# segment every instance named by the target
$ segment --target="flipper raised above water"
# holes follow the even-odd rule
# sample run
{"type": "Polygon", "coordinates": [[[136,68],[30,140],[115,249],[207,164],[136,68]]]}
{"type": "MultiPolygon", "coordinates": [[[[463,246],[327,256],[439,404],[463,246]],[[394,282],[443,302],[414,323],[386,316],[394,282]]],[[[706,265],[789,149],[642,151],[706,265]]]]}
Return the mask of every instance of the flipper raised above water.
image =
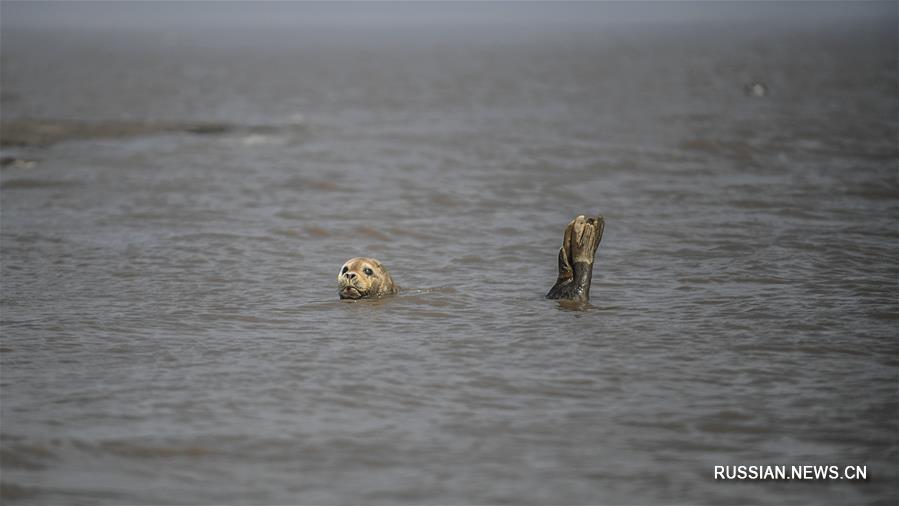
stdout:
{"type": "Polygon", "coordinates": [[[604,218],[600,216],[596,217],[587,217],[580,215],[567,225],[563,237],[563,242],[558,256],[559,270],[557,281],[547,294],[545,298],[554,299],[564,299],[582,302],[588,301],[595,253],[602,238],[604,227],[604,218]]]}

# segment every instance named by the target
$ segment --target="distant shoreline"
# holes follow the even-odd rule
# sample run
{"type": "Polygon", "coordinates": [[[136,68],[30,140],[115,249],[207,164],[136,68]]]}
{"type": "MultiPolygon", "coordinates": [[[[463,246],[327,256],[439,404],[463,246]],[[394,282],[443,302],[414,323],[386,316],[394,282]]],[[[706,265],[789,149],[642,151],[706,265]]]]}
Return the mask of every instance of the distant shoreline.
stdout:
{"type": "Polygon", "coordinates": [[[46,146],[65,141],[76,140],[129,138],[152,135],[179,133],[186,133],[200,135],[223,135],[237,132],[255,134],[269,134],[287,128],[293,128],[297,126],[244,126],[221,122],[173,122],[151,121],[112,121],[92,122],[72,120],[35,120],[21,119],[0,122],[0,148],[21,147],[35,147],[46,146]]]}

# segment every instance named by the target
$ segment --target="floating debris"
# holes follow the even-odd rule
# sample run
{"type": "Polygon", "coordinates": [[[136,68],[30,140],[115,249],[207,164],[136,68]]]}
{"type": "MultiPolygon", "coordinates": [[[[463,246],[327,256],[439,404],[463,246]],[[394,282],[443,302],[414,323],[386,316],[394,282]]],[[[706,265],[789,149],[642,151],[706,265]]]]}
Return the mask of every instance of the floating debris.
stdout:
{"type": "Polygon", "coordinates": [[[744,92],[747,96],[754,97],[764,97],[768,95],[769,91],[768,86],[761,82],[749,82],[744,87],[744,92]]]}
{"type": "Polygon", "coordinates": [[[0,160],[0,166],[5,167],[20,169],[29,169],[34,168],[37,164],[36,160],[31,160],[14,157],[2,157],[0,160]]]}

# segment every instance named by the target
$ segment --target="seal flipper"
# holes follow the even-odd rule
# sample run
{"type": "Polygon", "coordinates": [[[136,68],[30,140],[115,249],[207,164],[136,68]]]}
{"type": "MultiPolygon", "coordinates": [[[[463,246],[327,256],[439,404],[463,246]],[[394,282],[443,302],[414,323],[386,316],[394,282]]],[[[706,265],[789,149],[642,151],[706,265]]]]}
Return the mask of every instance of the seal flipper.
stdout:
{"type": "Polygon", "coordinates": [[[602,238],[604,227],[604,218],[600,216],[588,218],[581,214],[568,224],[563,235],[563,243],[559,253],[559,274],[555,284],[545,296],[550,299],[565,299],[583,302],[588,301],[595,253],[602,238]]]}

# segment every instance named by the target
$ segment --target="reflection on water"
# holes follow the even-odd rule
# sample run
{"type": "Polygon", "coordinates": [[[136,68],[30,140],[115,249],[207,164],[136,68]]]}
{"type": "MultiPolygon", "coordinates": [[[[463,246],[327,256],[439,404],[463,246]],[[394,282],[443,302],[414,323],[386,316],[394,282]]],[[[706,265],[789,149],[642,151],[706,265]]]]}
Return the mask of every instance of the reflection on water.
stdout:
{"type": "Polygon", "coordinates": [[[36,164],[5,163],[1,173],[2,363],[2,497],[9,503],[183,504],[192,503],[336,504],[889,503],[896,498],[897,340],[897,116],[896,23],[877,27],[762,33],[754,29],[534,33],[534,37],[416,35],[415,44],[391,35],[338,44],[322,34],[216,46],[199,36],[174,42],[107,34],[3,34],[3,156],[36,164]],[[578,213],[602,213],[608,224],[597,257],[589,305],[542,299],[556,278],[556,256],[565,224],[578,213]],[[715,483],[714,465],[868,465],[870,480],[798,486],[788,482],[715,483]],[[350,303],[338,301],[333,275],[344,260],[361,255],[377,256],[405,290],[394,298],[350,303]],[[767,95],[747,98],[744,85],[763,78],[767,95]]]}

